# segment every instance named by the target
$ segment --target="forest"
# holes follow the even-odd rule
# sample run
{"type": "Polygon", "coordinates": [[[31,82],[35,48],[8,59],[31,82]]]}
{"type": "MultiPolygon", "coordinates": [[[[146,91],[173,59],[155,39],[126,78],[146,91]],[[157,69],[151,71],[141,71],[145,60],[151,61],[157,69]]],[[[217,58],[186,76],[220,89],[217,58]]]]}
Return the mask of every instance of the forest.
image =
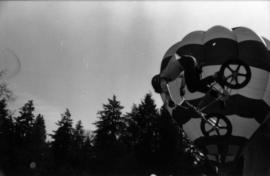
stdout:
{"type": "MultiPolygon", "coordinates": [[[[36,115],[34,101],[30,100],[21,107],[16,115],[9,110],[7,105],[8,101],[2,94],[0,104],[0,176],[41,176],[45,175],[56,176],[64,175],[68,176],[109,175],[175,175],[201,175],[202,171],[201,167],[196,166],[196,158],[190,151],[192,144],[180,130],[178,125],[174,123],[165,108],[158,108],[153,99],[151,93],[147,93],[141,100],[140,104],[134,104],[130,112],[123,113],[123,107],[115,94],[102,105],[102,109],[97,111],[96,120],[94,124],[96,128],[92,131],[86,130],[88,124],[82,124],[82,122],[73,120],[72,113],[68,108],[56,118],[57,129],[50,134],[47,133],[44,115],[40,114],[36,115]]],[[[8,96],[10,92],[6,92],[8,96]]]]}

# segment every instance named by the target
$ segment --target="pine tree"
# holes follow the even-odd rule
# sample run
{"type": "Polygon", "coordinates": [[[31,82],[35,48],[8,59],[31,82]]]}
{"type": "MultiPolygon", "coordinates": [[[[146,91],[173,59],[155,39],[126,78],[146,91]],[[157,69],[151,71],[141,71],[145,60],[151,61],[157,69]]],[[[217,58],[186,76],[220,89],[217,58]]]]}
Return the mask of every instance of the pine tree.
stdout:
{"type": "Polygon", "coordinates": [[[81,149],[83,145],[85,136],[84,135],[84,128],[83,130],[82,122],[79,120],[75,126],[74,133],[74,143],[76,144],[75,148],[77,149],[75,150],[81,150],[81,149]]]}
{"type": "Polygon", "coordinates": [[[159,141],[160,139],[158,121],[159,123],[159,113],[151,94],[147,93],[144,98],[138,106],[134,105],[131,113],[126,114],[129,121],[128,133],[131,140],[130,146],[131,145],[139,162],[139,165],[145,170],[147,167],[148,169],[152,167],[156,161],[156,154],[159,149],[159,141]]]}
{"type": "Polygon", "coordinates": [[[125,117],[127,125],[126,141],[127,144],[129,148],[129,151],[130,149],[132,153],[133,152],[135,147],[138,143],[140,138],[140,127],[138,125],[138,120],[140,117],[139,109],[138,108],[136,104],[135,103],[132,107],[131,112],[126,113],[125,117]]]}
{"type": "Polygon", "coordinates": [[[71,156],[70,156],[73,151],[72,152],[73,136],[73,129],[72,127],[73,121],[71,117],[71,113],[70,113],[69,109],[65,109],[67,110],[62,114],[61,115],[61,120],[56,123],[58,127],[57,129],[52,136],[53,139],[52,144],[52,150],[55,160],[56,167],[60,167],[62,166],[69,167],[70,161],[71,156]]]}
{"type": "MultiPolygon", "coordinates": [[[[15,127],[14,119],[7,108],[7,102],[10,101],[14,100],[13,92],[7,87],[7,84],[2,82],[1,84],[0,82],[0,170],[3,169],[4,173],[6,170],[8,175],[9,173],[13,168],[14,171],[14,164],[17,164],[14,162],[14,158],[15,142],[14,144],[15,139],[14,135],[15,127]]],[[[0,79],[3,75],[3,71],[0,70],[0,79]]]]}
{"type": "Polygon", "coordinates": [[[45,123],[43,115],[39,114],[38,114],[34,121],[33,126],[32,133],[32,137],[34,140],[34,144],[37,146],[43,146],[46,142],[46,130],[45,123]]]}
{"type": "Polygon", "coordinates": [[[120,101],[117,100],[115,94],[112,99],[108,99],[108,103],[103,105],[103,110],[99,111],[98,114],[99,121],[95,122],[97,129],[95,133],[94,145],[96,150],[97,158],[104,165],[100,168],[104,167],[108,170],[116,167],[117,159],[118,159],[125,154],[125,147],[122,140],[124,135],[124,132],[126,128],[126,125],[123,118],[122,113],[123,106],[121,106],[120,101]]]}
{"type": "Polygon", "coordinates": [[[27,147],[27,146],[31,140],[32,129],[34,122],[34,115],[33,113],[35,108],[32,100],[30,100],[20,109],[19,113],[21,114],[15,119],[16,121],[16,126],[15,131],[18,144],[24,146],[22,147],[27,147]]]}
{"type": "Polygon", "coordinates": [[[146,94],[143,101],[139,104],[138,108],[138,112],[139,114],[136,119],[137,123],[140,128],[141,133],[140,135],[141,139],[140,143],[144,145],[143,149],[148,152],[152,153],[156,151],[158,146],[156,145],[156,141],[158,138],[158,126],[159,114],[154,101],[151,94],[146,94]]]}
{"type": "Polygon", "coordinates": [[[82,166],[86,171],[90,172],[94,169],[95,169],[93,165],[94,154],[93,149],[93,138],[94,138],[92,134],[89,132],[87,132],[84,139],[83,145],[81,150],[82,156],[81,155],[82,159],[80,159],[84,162],[82,162],[82,166]]]}
{"type": "Polygon", "coordinates": [[[84,162],[84,158],[83,147],[85,138],[84,133],[84,131],[81,120],[76,123],[74,130],[73,128],[73,133],[72,150],[72,161],[71,161],[73,166],[78,170],[82,170],[83,168],[84,162]]]}
{"type": "Polygon", "coordinates": [[[31,163],[32,157],[32,148],[33,150],[32,141],[32,130],[34,122],[34,105],[32,100],[30,100],[20,109],[19,114],[20,112],[19,116],[14,120],[16,120],[15,125],[15,150],[14,148],[15,154],[15,158],[13,159],[17,162],[16,164],[17,169],[18,167],[18,172],[21,172],[27,174],[29,171],[29,164],[31,163]]]}
{"type": "Polygon", "coordinates": [[[160,147],[158,152],[159,166],[161,172],[165,172],[166,174],[170,174],[174,173],[176,174],[182,171],[181,169],[183,169],[180,164],[185,160],[182,160],[183,156],[182,141],[182,136],[179,132],[178,128],[172,119],[172,118],[169,113],[164,106],[163,106],[160,111],[159,127],[160,131],[159,130],[160,136],[160,147]]]}
{"type": "Polygon", "coordinates": [[[10,114],[8,109],[7,108],[7,104],[5,99],[1,99],[3,100],[0,100],[0,157],[0,168],[1,168],[5,171],[6,171],[10,170],[13,166],[13,159],[14,139],[14,124],[13,119],[10,114]]]}
{"type": "Polygon", "coordinates": [[[5,99],[1,99],[3,100],[0,100],[0,135],[1,139],[2,139],[4,140],[0,140],[0,142],[4,142],[5,141],[4,138],[8,138],[8,136],[12,133],[13,129],[13,127],[12,129],[13,124],[12,120],[9,115],[9,111],[7,109],[7,104],[5,99]]]}
{"type": "Polygon", "coordinates": [[[34,113],[33,115],[34,109],[35,111],[34,105],[32,100],[29,100],[20,110],[20,114],[16,119],[16,134],[18,135],[19,141],[24,142],[28,142],[31,134],[31,130],[33,126],[34,122],[34,113]]]}
{"type": "Polygon", "coordinates": [[[32,153],[31,158],[32,160],[30,164],[32,164],[32,168],[34,166],[36,170],[40,172],[44,170],[41,169],[44,169],[47,155],[48,155],[48,147],[46,141],[46,129],[45,125],[44,118],[41,114],[38,114],[34,121],[32,130],[31,139],[32,137],[31,145],[31,149],[32,153]]]}
{"type": "Polygon", "coordinates": [[[109,103],[103,105],[104,110],[98,112],[99,117],[99,121],[95,123],[97,130],[95,131],[96,135],[95,141],[95,145],[100,147],[106,149],[108,145],[110,145],[116,143],[121,136],[122,135],[121,130],[123,129],[124,125],[122,119],[122,114],[121,110],[123,109],[123,106],[121,106],[119,101],[116,100],[116,96],[114,94],[113,99],[108,99],[109,103]]]}

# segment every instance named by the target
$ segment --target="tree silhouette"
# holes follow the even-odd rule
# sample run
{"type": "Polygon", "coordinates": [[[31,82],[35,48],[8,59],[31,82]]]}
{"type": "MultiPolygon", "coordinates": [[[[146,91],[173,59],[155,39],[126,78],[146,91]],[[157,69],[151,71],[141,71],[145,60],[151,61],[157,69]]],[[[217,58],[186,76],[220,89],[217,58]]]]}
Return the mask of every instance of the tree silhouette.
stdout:
{"type": "Polygon", "coordinates": [[[69,109],[65,109],[67,110],[61,115],[61,120],[57,122],[58,129],[51,135],[53,140],[51,143],[51,150],[53,157],[52,162],[53,160],[55,164],[51,165],[52,172],[49,174],[55,174],[55,171],[59,175],[80,175],[86,171],[90,172],[90,169],[88,168],[92,161],[92,140],[88,135],[87,137],[81,121],[78,121],[73,129],[73,121],[69,109]]]}
{"type": "Polygon", "coordinates": [[[176,123],[165,108],[158,109],[150,92],[144,96],[142,100],[138,105],[134,104],[130,112],[122,114],[123,107],[114,94],[97,114],[96,130],[86,132],[81,121],[77,121],[74,127],[70,111],[67,108],[57,123],[57,128],[51,136],[52,140],[46,143],[46,128],[43,115],[39,114],[35,117],[34,112],[35,108],[32,100],[30,100],[20,109],[18,117],[13,117],[7,107],[7,99],[0,100],[0,170],[4,170],[4,174],[11,175],[94,175],[149,175],[152,173],[159,175],[181,175],[196,174],[200,172],[191,164],[193,160],[189,152],[185,152],[192,144],[179,129],[176,123]]]}
{"type": "Polygon", "coordinates": [[[48,151],[48,147],[46,141],[46,132],[44,119],[43,115],[39,114],[38,114],[34,121],[32,130],[31,139],[32,137],[31,146],[31,152],[32,150],[31,158],[32,160],[30,164],[31,170],[32,168],[34,172],[38,172],[39,173],[44,172],[44,167],[46,166],[48,151]]]}
{"type": "Polygon", "coordinates": [[[79,170],[84,169],[84,165],[85,161],[83,150],[85,139],[86,138],[84,134],[84,131],[81,120],[76,123],[74,130],[73,128],[73,133],[72,150],[72,154],[71,152],[72,158],[71,157],[72,166],[75,168],[73,169],[79,170]]]}
{"type": "Polygon", "coordinates": [[[94,144],[97,160],[100,164],[99,167],[105,171],[110,172],[116,168],[115,164],[116,164],[118,159],[125,154],[125,147],[123,143],[123,131],[125,131],[126,125],[123,117],[121,112],[123,108],[118,100],[117,100],[115,94],[112,99],[108,99],[108,103],[103,105],[103,110],[98,112],[98,120],[95,124],[97,128],[95,132],[94,144]]]}
{"type": "Polygon", "coordinates": [[[82,122],[79,120],[75,126],[74,133],[74,143],[76,144],[75,148],[77,149],[75,150],[81,150],[81,149],[83,145],[85,136],[84,135],[84,128],[83,130],[82,122]]]}
{"type": "Polygon", "coordinates": [[[134,151],[134,157],[136,157],[138,168],[144,171],[153,170],[154,165],[156,164],[157,151],[159,150],[159,138],[160,140],[158,123],[159,117],[159,113],[151,94],[147,93],[144,98],[139,105],[134,105],[131,112],[127,114],[128,124],[128,136],[130,141],[130,145],[134,151]]]}
{"type": "Polygon", "coordinates": [[[18,138],[18,142],[21,142],[25,144],[25,143],[29,142],[31,134],[31,132],[34,122],[34,115],[33,113],[35,108],[32,100],[29,100],[20,110],[20,114],[16,119],[16,133],[18,138]]]}
{"type": "Polygon", "coordinates": [[[34,146],[32,144],[32,130],[34,123],[34,105],[32,100],[29,100],[21,109],[20,107],[19,116],[15,118],[15,150],[14,148],[16,165],[15,168],[17,165],[18,172],[23,173],[26,175],[28,175],[30,171],[29,169],[31,169],[29,167],[32,161],[32,151],[34,146]]]}
{"type": "Polygon", "coordinates": [[[11,168],[13,167],[14,157],[13,159],[14,141],[14,124],[13,119],[10,114],[8,109],[7,108],[7,104],[5,99],[1,99],[3,100],[0,100],[0,170],[3,169],[4,171],[5,172],[11,170],[11,168]]]}
{"type": "Polygon", "coordinates": [[[161,172],[168,174],[176,174],[182,173],[183,168],[181,164],[186,162],[184,158],[183,148],[182,143],[182,135],[179,131],[177,126],[172,119],[172,118],[169,113],[164,106],[162,106],[160,112],[159,124],[160,142],[160,147],[158,153],[158,158],[159,162],[158,165],[160,169],[161,172]]]}
{"type": "Polygon", "coordinates": [[[54,157],[55,165],[54,164],[56,170],[63,174],[69,174],[74,171],[70,170],[71,168],[72,170],[71,164],[72,156],[73,134],[73,130],[72,126],[73,122],[69,109],[65,109],[67,110],[62,114],[61,115],[61,120],[56,123],[58,127],[57,129],[52,136],[53,140],[51,145],[51,149],[54,157]]]}
{"type": "Polygon", "coordinates": [[[140,130],[138,124],[137,126],[138,120],[139,117],[140,119],[140,115],[139,110],[136,104],[134,104],[131,109],[131,112],[127,112],[125,116],[126,123],[128,124],[127,127],[127,132],[125,138],[125,139],[130,151],[133,152],[134,152],[136,146],[139,142],[140,134],[140,130]]]}
{"type": "Polygon", "coordinates": [[[81,151],[81,155],[80,155],[82,163],[81,164],[83,170],[90,173],[91,171],[92,173],[95,169],[94,160],[93,140],[93,136],[92,136],[89,131],[85,136],[83,144],[81,151]]]}

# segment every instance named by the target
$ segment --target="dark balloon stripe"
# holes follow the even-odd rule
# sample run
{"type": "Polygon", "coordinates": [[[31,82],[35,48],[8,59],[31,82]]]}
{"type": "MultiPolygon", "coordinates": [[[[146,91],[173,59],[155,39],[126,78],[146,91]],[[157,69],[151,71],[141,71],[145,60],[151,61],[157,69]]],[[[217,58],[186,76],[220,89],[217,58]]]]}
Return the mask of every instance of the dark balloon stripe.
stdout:
{"type": "Polygon", "coordinates": [[[205,52],[205,56],[207,64],[208,65],[214,65],[221,64],[230,59],[234,59],[237,58],[238,54],[238,46],[237,42],[231,39],[223,38],[217,38],[212,40],[211,40],[204,44],[205,52]]]}
{"type": "Polygon", "coordinates": [[[222,38],[218,38],[220,39],[215,39],[208,42],[203,46],[197,44],[187,45],[182,47],[177,50],[177,54],[181,55],[184,54],[189,54],[193,56],[199,60],[199,61],[206,60],[205,66],[214,65],[220,65],[226,61],[230,59],[241,59],[250,66],[262,69],[270,72],[270,51],[267,51],[263,43],[256,41],[245,41],[238,43],[233,40],[222,38]]]}
{"type": "Polygon", "coordinates": [[[248,139],[244,137],[240,136],[222,136],[216,135],[208,137],[202,136],[196,139],[195,140],[194,142],[196,146],[197,146],[205,152],[205,154],[216,155],[221,154],[218,152],[224,151],[222,152],[226,151],[228,156],[234,156],[233,161],[238,158],[238,157],[244,148],[244,146],[248,143],[248,139]]]}
{"type": "Polygon", "coordinates": [[[195,144],[199,146],[199,147],[203,147],[207,145],[218,144],[224,144],[221,146],[225,146],[229,144],[239,145],[239,146],[243,147],[248,141],[249,140],[244,137],[240,136],[216,136],[204,137],[204,136],[195,140],[195,144]]]}
{"type": "Polygon", "coordinates": [[[267,71],[270,71],[270,65],[269,63],[270,59],[265,46],[263,43],[257,41],[253,41],[249,40],[250,41],[244,41],[239,43],[239,58],[246,62],[249,65],[255,67],[260,68],[267,71]]]}
{"type": "Polygon", "coordinates": [[[203,45],[196,44],[192,44],[186,45],[178,49],[177,52],[178,55],[190,54],[196,58],[200,61],[202,61],[206,62],[205,66],[210,65],[219,65],[223,63],[229,59],[236,59],[238,55],[238,43],[234,40],[229,39],[225,38],[216,38],[218,39],[214,39],[207,42],[203,45]]]}
{"type": "Polygon", "coordinates": [[[197,115],[194,111],[181,107],[182,106],[178,106],[174,109],[173,109],[172,113],[172,117],[177,121],[177,123],[181,125],[186,123],[192,118],[199,118],[198,113],[197,115]]]}
{"type": "MultiPolygon", "coordinates": [[[[266,116],[270,110],[270,107],[262,100],[257,100],[245,97],[241,95],[238,94],[236,95],[231,96],[227,102],[226,108],[222,108],[220,103],[216,103],[209,107],[204,111],[207,113],[219,113],[225,115],[235,115],[233,114],[240,116],[244,118],[255,118],[257,122],[262,123],[266,116]]],[[[191,110],[188,110],[181,107],[178,107],[173,110],[173,118],[175,118],[177,122],[181,124],[185,124],[187,122],[192,118],[199,118],[199,116],[191,110]]],[[[195,100],[190,100],[190,101],[193,105],[197,105],[200,101],[202,99],[197,99],[195,100]]],[[[209,99],[208,102],[209,102],[213,99],[209,99]]]]}

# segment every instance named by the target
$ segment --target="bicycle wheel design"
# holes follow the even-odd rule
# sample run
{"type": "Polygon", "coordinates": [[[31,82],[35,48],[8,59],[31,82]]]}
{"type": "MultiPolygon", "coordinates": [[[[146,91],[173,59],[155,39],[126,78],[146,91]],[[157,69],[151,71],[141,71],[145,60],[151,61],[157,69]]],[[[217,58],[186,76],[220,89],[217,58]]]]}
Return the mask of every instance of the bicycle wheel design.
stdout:
{"type": "Polygon", "coordinates": [[[234,89],[238,89],[242,88],[248,84],[251,78],[251,72],[250,68],[246,63],[239,59],[235,59],[233,60],[229,60],[227,61],[223,64],[222,65],[220,69],[221,74],[223,77],[223,84],[228,87],[234,89]]]}
{"type": "Polygon", "coordinates": [[[215,135],[222,136],[228,136],[232,134],[232,125],[229,119],[225,116],[221,114],[215,113],[210,113],[212,114],[207,114],[205,118],[207,119],[201,119],[201,130],[204,136],[211,136],[215,135]]]}

